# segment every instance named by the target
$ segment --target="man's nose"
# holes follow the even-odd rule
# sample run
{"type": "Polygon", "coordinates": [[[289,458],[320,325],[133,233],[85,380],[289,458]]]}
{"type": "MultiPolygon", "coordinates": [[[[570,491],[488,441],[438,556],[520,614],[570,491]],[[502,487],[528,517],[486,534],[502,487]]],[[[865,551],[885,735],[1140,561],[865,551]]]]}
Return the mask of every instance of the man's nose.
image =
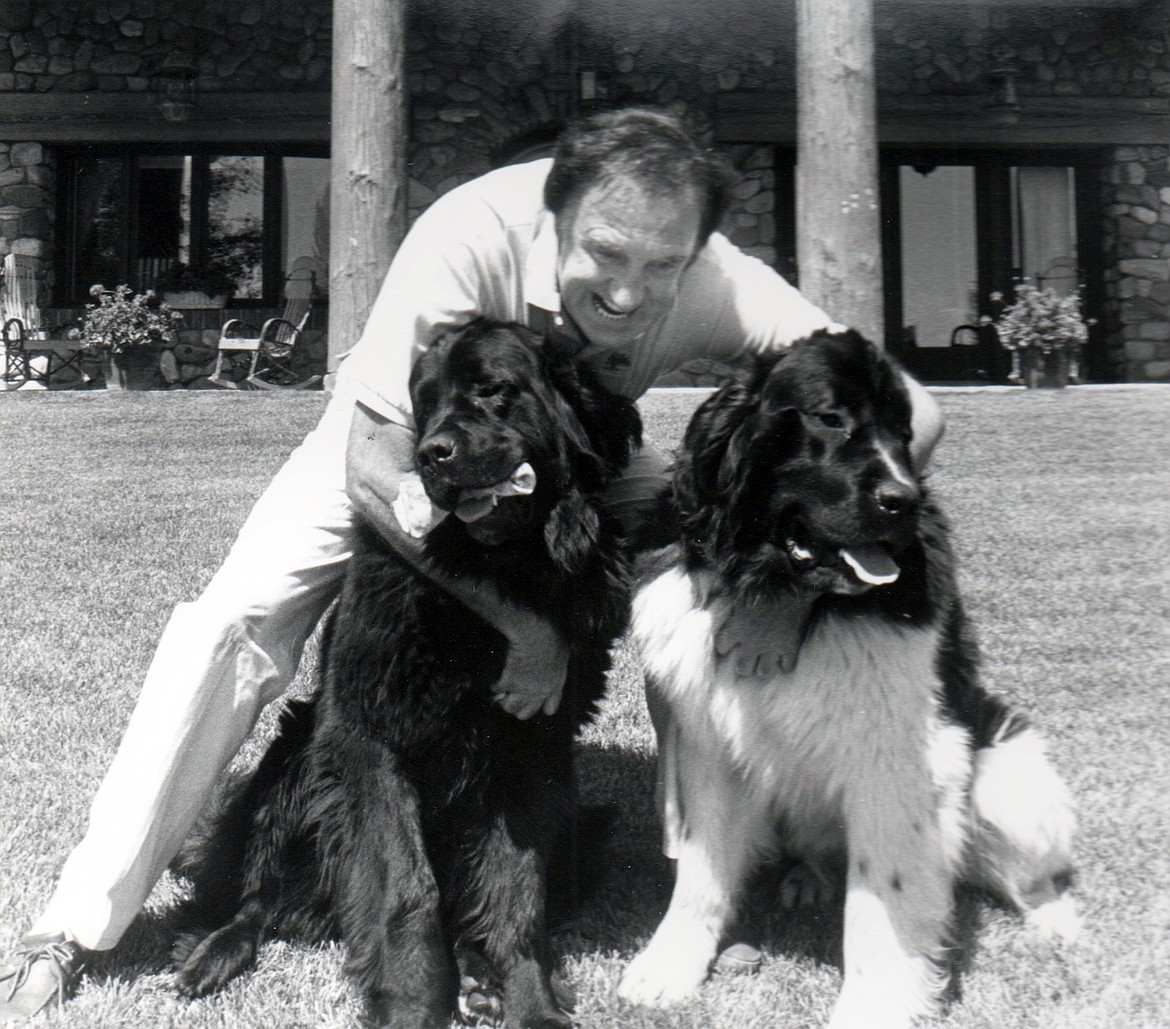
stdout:
{"type": "Polygon", "coordinates": [[[612,280],[609,286],[607,300],[612,308],[625,312],[632,311],[640,305],[644,297],[644,287],[638,279],[629,278],[620,280],[612,280]]]}

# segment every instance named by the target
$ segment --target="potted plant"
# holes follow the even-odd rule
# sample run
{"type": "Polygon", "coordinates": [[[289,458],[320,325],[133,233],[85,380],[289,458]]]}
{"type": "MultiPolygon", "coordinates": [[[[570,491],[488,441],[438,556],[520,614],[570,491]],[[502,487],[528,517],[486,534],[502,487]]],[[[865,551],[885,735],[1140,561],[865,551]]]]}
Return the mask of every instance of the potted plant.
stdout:
{"type": "Polygon", "coordinates": [[[1065,291],[1037,287],[1027,283],[1016,283],[1013,302],[1005,305],[1002,293],[991,294],[992,302],[1005,306],[993,324],[1001,343],[1012,355],[1011,382],[1022,382],[1029,387],[1063,388],[1070,381],[1079,381],[1079,362],[1081,349],[1088,339],[1088,322],[1082,316],[1079,290],[1065,291]]]}
{"type": "Polygon", "coordinates": [[[198,266],[191,266],[178,261],[159,276],[155,284],[163,295],[163,299],[169,306],[177,308],[223,308],[236,289],[236,280],[221,264],[211,262],[198,266]]]}
{"type": "Polygon", "coordinates": [[[90,293],[97,301],[87,305],[81,328],[82,335],[89,345],[102,352],[105,368],[107,389],[148,389],[157,383],[159,374],[159,355],[164,347],[174,342],[176,328],[183,315],[164,304],[156,304],[153,291],[137,294],[127,285],[119,285],[110,291],[98,284],[91,287],[90,293]]]}

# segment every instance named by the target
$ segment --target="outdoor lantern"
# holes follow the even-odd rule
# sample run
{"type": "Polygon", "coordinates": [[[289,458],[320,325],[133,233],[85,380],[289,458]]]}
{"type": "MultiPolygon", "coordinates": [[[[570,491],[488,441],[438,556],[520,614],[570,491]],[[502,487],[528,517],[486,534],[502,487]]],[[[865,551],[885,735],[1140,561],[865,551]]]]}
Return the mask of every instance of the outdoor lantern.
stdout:
{"type": "Polygon", "coordinates": [[[167,122],[183,122],[188,120],[195,106],[194,83],[199,71],[192,58],[183,52],[176,51],[169,54],[157,65],[152,80],[152,85],[159,99],[159,110],[167,122]]]}
{"type": "Polygon", "coordinates": [[[1019,73],[1015,67],[1006,65],[990,69],[985,73],[993,85],[993,94],[989,105],[992,111],[995,123],[1002,126],[1011,126],[1017,124],[1022,107],[1017,91],[1016,78],[1019,73]]]}

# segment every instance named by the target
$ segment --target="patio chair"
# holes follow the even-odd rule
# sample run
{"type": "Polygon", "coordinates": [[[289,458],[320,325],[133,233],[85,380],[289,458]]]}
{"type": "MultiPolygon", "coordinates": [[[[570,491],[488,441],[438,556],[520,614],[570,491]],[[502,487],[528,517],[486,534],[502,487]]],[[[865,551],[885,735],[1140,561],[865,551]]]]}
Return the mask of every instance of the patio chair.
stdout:
{"type": "Polygon", "coordinates": [[[3,312],[4,382],[39,383],[47,387],[53,378],[69,370],[81,385],[89,384],[90,378],[81,364],[87,348],[82,340],[67,338],[64,326],[54,331],[45,331],[38,302],[38,283],[35,258],[11,253],[5,256],[3,266],[3,284],[0,303],[3,312]]]}
{"type": "Polygon", "coordinates": [[[239,319],[231,319],[223,325],[218,343],[216,366],[208,380],[219,386],[232,389],[247,388],[274,390],[305,389],[320,383],[323,377],[318,374],[305,375],[298,348],[310,314],[315,282],[314,271],[297,260],[285,283],[285,304],[281,315],[265,321],[258,332],[239,319]]]}

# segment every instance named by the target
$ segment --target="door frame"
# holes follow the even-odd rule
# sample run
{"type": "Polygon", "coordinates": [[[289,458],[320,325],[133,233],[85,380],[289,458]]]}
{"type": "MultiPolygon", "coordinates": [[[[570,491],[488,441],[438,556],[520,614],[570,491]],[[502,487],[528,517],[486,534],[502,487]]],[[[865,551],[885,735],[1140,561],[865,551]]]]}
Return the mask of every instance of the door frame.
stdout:
{"type": "MultiPolygon", "coordinates": [[[[972,166],[975,174],[976,257],[979,315],[996,315],[989,298],[994,291],[1010,297],[1018,274],[1012,263],[1012,233],[1011,168],[1021,166],[1072,167],[1075,173],[1075,204],[1078,259],[1084,282],[1083,307],[1086,318],[1096,318],[1099,327],[1103,292],[1102,216],[1099,189],[1100,151],[1062,148],[1038,151],[915,147],[882,147],[880,171],[884,289],[885,344],[888,351],[902,360],[917,377],[930,381],[956,378],[952,348],[909,348],[903,339],[903,271],[901,265],[901,218],[899,166],[972,166]]],[[[1108,374],[1104,342],[1092,328],[1084,359],[1089,378],[1100,380],[1108,374]]]]}

